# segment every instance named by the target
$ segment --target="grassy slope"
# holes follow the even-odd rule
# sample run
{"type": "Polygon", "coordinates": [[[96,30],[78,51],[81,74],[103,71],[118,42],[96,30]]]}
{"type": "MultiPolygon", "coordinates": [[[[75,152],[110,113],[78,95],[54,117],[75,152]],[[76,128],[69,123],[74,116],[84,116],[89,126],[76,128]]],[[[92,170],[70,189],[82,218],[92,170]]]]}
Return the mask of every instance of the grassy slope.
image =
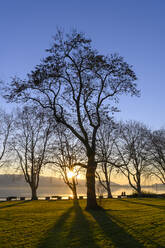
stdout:
{"type": "Polygon", "coordinates": [[[85,204],[85,200],[79,201],[80,206],[74,206],[72,201],[58,201],[14,202],[0,202],[0,248],[49,248],[53,247],[62,248],[83,248],[99,248],[97,247],[106,248],[110,247],[119,248],[134,248],[138,247],[157,248],[165,247],[165,200],[161,199],[114,199],[110,200],[103,200],[102,205],[105,209],[105,211],[94,211],[88,212],[84,211],[85,204]]]}

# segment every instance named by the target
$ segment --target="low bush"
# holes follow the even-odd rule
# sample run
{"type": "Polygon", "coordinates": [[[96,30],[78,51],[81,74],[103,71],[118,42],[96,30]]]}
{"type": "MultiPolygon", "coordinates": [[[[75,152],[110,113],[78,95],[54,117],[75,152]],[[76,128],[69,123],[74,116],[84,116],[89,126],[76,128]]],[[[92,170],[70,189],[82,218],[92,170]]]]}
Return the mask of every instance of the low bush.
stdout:
{"type": "Polygon", "coordinates": [[[156,198],[165,197],[165,194],[157,194],[155,193],[142,191],[142,193],[140,194],[136,193],[138,192],[133,192],[131,195],[127,195],[128,198],[140,198],[138,197],[147,198],[156,198]]]}

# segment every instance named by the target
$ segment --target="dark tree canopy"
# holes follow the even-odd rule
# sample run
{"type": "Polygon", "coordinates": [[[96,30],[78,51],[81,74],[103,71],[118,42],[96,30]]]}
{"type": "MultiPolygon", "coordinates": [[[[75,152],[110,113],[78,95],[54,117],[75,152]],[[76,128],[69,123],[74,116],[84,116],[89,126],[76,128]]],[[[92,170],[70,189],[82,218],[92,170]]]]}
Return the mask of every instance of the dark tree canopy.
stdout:
{"type": "Polygon", "coordinates": [[[74,31],[70,34],[65,35],[60,30],[55,37],[51,48],[47,49],[48,55],[28,76],[27,80],[22,80],[15,78],[11,83],[8,89],[7,99],[13,101],[22,100],[27,101],[31,100],[37,103],[50,112],[57,122],[62,124],[71,130],[74,135],[82,142],[86,150],[88,160],[87,171],[87,207],[94,208],[97,206],[95,192],[95,181],[94,177],[96,168],[95,156],[96,150],[96,138],[97,132],[102,122],[116,110],[114,104],[118,99],[120,95],[125,94],[138,95],[139,91],[137,90],[135,80],[137,79],[135,74],[130,65],[126,63],[122,57],[116,54],[106,56],[101,54],[96,50],[92,48],[91,40],[86,38],[84,34],[74,31]]]}
{"type": "Polygon", "coordinates": [[[57,121],[61,122],[66,125],[85,143],[85,141],[88,136],[84,123],[96,130],[100,126],[100,122],[103,115],[115,110],[113,107],[113,100],[117,100],[119,95],[125,93],[129,93],[132,95],[136,95],[139,93],[134,82],[137,79],[131,67],[125,62],[123,58],[115,54],[108,56],[101,55],[91,47],[91,40],[85,38],[84,34],[74,32],[64,38],[62,33],[58,32],[51,48],[46,51],[50,54],[42,61],[40,65],[36,66],[35,70],[28,74],[28,79],[24,81],[18,79],[14,79],[11,84],[9,91],[8,99],[22,99],[27,100],[31,99],[39,103],[45,108],[49,108],[53,113],[57,121]],[[79,124],[77,128],[73,128],[75,124],[79,124]]]}

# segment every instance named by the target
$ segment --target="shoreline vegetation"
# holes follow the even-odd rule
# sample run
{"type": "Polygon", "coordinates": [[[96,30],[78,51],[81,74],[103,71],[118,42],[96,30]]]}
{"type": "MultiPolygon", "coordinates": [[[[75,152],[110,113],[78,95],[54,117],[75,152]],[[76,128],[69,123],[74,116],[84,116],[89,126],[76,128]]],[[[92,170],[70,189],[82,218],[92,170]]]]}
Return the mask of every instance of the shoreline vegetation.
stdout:
{"type": "Polygon", "coordinates": [[[98,247],[107,248],[144,248],[157,248],[164,247],[165,241],[164,231],[165,229],[165,223],[164,219],[165,213],[165,199],[148,199],[140,198],[138,199],[106,199],[98,200],[98,204],[100,204],[104,211],[85,211],[86,200],[80,200],[75,203],[74,201],[25,201],[3,202],[0,203],[0,210],[1,214],[0,223],[0,238],[1,236],[0,248],[20,248],[24,247],[39,248],[49,248],[54,247],[61,248],[65,247],[80,248],[88,247],[89,248],[98,247]]]}

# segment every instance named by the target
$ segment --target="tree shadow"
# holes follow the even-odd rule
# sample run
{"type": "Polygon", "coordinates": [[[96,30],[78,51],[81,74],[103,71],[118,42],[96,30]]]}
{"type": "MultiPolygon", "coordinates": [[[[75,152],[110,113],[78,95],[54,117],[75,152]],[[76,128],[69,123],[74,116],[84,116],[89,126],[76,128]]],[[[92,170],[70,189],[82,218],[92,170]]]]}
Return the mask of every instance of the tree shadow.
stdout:
{"type": "Polygon", "coordinates": [[[137,202],[136,200],[136,202],[129,200],[131,201],[124,199],[125,200],[119,199],[118,200],[123,202],[127,202],[131,204],[140,205],[148,206],[151,207],[163,210],[165,210],[165,206],[151,204],[149,203],[137,202]]]}
{"type": "Polygon", "coordinates": [[[92,248],[97,248],[101,247],[96,245],[92,236],[92,232],[89,231],[90,227],[89,228],[89,223],[85,217],[80,206],[79,207],[78,201],[74,201],[73,206],[69,210],[62,215],[51,230],[49,230],[46,239],[37,247],[40,248],[92,248]],[[67,226],[68,222],[70,217],[73,217],[69,226],[67,226]]]}
{"type": "Polygon", "coordinates": [[[66,247],[79,248],[79,247],[83,248],[97,248],[101,247],[97,245],[93,236],[93,233],[91,229],[89,221],[87,219],[83,213],[82,209],[79,205],[78,201],[76,202],[75,200],[74,205],[74,212],[75,214],[70,231],[68,234],[67,238],[71,240],[71,242],[69,246],[66,247]]]}
{"type": "Polygon", "coordinates": [[[62,215],[61,216],[54,226],[48,232],[46,237],[44,241],[39,244],[38,248],[52,248],[56,247],[58,248],[62,247],[62,243],[65,241],[61,238],[63,238],[61,234],[64,230],[64,227],[66,222],[70,215],[73,210],[73,207],[71,207],[62,215]]]}
{"type": "Polygon", "coordinates": [[[4,206],[0,206],[0,209],[8,208],[20,205],[30,202],[30,200],[24,200],[26,201],[15,202],[17,203],[9,204],[4,206]]]}
{"type": "MultiPolygon", "coordinates": [[[[160,246],[160,244],[156,242],[152,239],[152,236],[146,236],[144,231],[144,233],[143,234],[140,230],[140,237],[143,237],[143,240],[147,241],[147,242],[151,244],[149,245],[154,245],[152,244],[156,245],[154,247],[162,248],[164,247],[160,246]]],[[[109,215],[113,222],[114,220],[115,224],[117,222],[119,223],[123,226],[126,224],[123,222],[118,218],[114,216],[109,213],[108,215],[109,215]]],[[[133,228],[131,227],[132,231],[137,234],[139,234],[139,233],[136,228],[137,227],[133,228]]]]}
{"type": "MultiPolygon", "coordinates": [[[[143,248],[144,246],[137,241],[134,237],[127,232],[113,220],[112,216],[111,216],[105,211],[98,211],[100,212],[94,211],[89,211],[89,212],[97,222],[104,233],[109,241],[111,241],[111,245],[112,243],[114,247],[121,248],[143,248]]],[[[106,247],[108,247],[107,245],[106,247]]]]}

